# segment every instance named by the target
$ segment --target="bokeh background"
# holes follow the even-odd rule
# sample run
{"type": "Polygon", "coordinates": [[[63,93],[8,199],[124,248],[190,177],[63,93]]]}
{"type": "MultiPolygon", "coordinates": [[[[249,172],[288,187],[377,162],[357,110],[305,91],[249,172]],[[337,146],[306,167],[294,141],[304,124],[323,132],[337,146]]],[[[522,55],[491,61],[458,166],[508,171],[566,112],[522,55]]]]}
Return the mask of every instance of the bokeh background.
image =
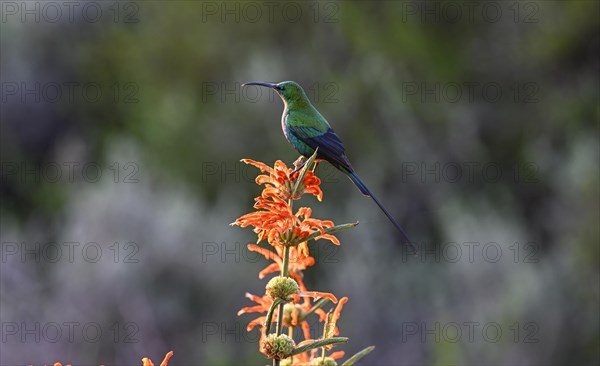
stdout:
{"type": "Polygon", "coordinates": [[[239,164],[241,158],[292,163],[298,156],[285,140],[280,129],[281,101],[267,90],[240,87],[244,81],[298,81],[345,142],[348,155],[363,179],[403,224],[421,252],[409,257],[385,216],[342,175],[324,164],[319,169],[325,201],[306,198],[301,202],[314,208],[314,216],[341,223],[359,220],[359,227],[339,234],[341,248],[322,241],[310,245],[319,263],[305,274],[309,288],[350,297],[338,326],[351,342],[338,348],[350,355],[369,345],[377,346],[362,365],[590,365],[600,363],[599,274],[599,3],[595,1],[392,1],[336,2],[141,1],[1,2],[1,212],[0,312],[2,333],[0,364],[6,365],[66,362],[81,365],[138,365],[143,355],[158,360],[169,350],[176,351],[171,365],[260,365],[268,362],[257,350],[258,332],[246,333],[245,326],[254,316],[236,316],[238,309],[252,304],[243,293],[262,294],[266,281],[256,277],[267,262],[244,249],[256,239],[251,231],[227,225],[249,210],[260,189],[252,182],[257,171],[239,164]]]}

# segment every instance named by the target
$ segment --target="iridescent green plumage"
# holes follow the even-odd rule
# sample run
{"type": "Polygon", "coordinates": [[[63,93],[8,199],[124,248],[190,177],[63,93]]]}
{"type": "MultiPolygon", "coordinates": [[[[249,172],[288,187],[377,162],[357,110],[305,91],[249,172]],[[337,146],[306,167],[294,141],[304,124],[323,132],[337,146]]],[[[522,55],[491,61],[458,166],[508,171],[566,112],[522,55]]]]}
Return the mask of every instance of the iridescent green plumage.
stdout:
{"type": "Polygon", "coordinates": [[[251,82],[243,85],[258,85],[274,89],[284,102],[285,107],[283,112],[281,124],[285,137],[296,149],[302,155],[309,158],[318,147],[317,157],[327,161],[335,167],[348,175],[348,176],[363,194],[371,197],[404,237],[408,244],[412,246],[405,232],[389,212],[370,191],[354,171],[348,159],[342,142],[326,120],[311,103],[300,85],[292,81],[285,81],[275,84],[260,82],[251,82]]]}

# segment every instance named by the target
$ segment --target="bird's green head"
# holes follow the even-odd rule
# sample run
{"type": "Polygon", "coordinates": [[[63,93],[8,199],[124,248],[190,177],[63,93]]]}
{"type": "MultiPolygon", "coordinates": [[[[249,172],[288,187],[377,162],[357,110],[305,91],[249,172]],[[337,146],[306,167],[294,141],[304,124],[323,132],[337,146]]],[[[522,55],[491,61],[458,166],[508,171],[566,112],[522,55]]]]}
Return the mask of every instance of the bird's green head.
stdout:
{"type": "Polygon", "coordinates": [[[241,85],[244,86],[255,85],[267,87],[275,90],[285,103],[287,104],[291,102],[308,101],[308,99],[304,91],[301,86],[297,83],[293,81],[285,81],[278,83],[274,84],[262,82],[249,82],[241,85]]]}

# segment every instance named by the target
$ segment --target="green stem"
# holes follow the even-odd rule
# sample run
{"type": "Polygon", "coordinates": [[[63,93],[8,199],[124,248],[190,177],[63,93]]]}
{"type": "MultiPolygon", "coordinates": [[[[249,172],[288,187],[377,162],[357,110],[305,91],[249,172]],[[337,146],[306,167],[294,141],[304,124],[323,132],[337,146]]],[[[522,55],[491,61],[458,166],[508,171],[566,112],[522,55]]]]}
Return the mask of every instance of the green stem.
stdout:
{"type": "Polygon", "coordinates": [[[282,267],[281,276],[283,277],[287,277],[288,275],[289,260],[290,246],[285,246],[284,251],[284,255],[282,267]]]}
{"type": "MultiPolygon", "coordinates": [[[[290,247],[286,245],[284,248],[282,269],[281,272],[281,276],[284,277],[288,276],[289,259],[290,247]]],[[[282,334],[283,322],[283,318],[284,308],[285,302],[281,302],[279,305],[276,332],[277,337],[282,334]]],[[[280,360],[275,360],[274,358],[273,362],[273,366],[280,366],[280,360]]],[[[293,201],[292,202],[291,198],[288,203],[291,208],[293,201]]]]}

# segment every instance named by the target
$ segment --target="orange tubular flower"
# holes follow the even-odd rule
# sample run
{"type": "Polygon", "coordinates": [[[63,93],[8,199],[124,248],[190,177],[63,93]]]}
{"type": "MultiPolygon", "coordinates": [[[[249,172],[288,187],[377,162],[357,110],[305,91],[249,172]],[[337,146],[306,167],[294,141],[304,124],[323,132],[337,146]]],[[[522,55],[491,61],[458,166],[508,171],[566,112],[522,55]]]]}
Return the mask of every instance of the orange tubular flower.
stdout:
{"type": "MultiPolygon", "coordinates": [[[[339,302],[333,294],[324,292],[312,291],[307,290],[302,280],[303,275],[302,271],[308,267],[314,265],[315,261],[314,258],[304,254],[298,247],[291,247],[290,259],[288,265],[288,275],[298,283],[301,292],[295,297],[316,298],[326,298],[335,303],[339,302]]],[[[277,253],[250,243],[247,247],[250,251],[261,253],[266,259],[272,260],[276,262],[269,265],[259,272],[259,278],[262,279],[268,274],[280,271],[283,264],[281,249],[276,246],[277,253]]],[[[295,302],[299,302],[298,298],[295,302]]]]}
{"type": "Polygon", "coordinates": [[[333,227],[334,223],[329,220],[322,220],[311,218],[312,210],[306,207],[301,207],[294,215],[288,203],[272,192],[265,193],[264,191],[262,196],[257,198],[254,207],[260,210],[242,216],[235,221],[232,225],[237,225],[241,227],[253,226],[259,242],[265,239],[273,246],[284,245],[289,245],[292,243],[300,243],[302,249],[308,252],[308,246],[301,240],[316,232],[322,233],[314,239],[325,239],[330,241],[334,244],[339,245],[339,241],[335,236],[324,233],[325,229],[333,227]]]}
{"type": "MultiPolygon", "coordinates": [[[[248,244],[247,247],[248,251],[256,252],[264,256],[267,260],[271,260],[275,261],[259,272],[259,278],[262,279],[268,274],[281,271],[283,264],[283,250],[281,246],[275,246],[276,252],[261,247],[255,244],[248,244]]],[[[299,247],[290,247],[290,251],[288,267],[289,275],[296,280],[302,277],[302,271],[315,264],[314,258],[306,254],[299,249],[299,247]]]]}
{"type": "MultiPolygon", "coordinates": [[[[332,293],[313,291],[308,291],[303,281],[303,271],[315,264],[315,259],[309,253],[308,240],[326,239],[336,245],[340,245],[339,239],[327,232],[353,227],[357,224],[348,224],[335,227],[332,221],[313,218],[311,208],[301,207],[294,212],[292,208],[294,200],[298,200],[305,193],[311,194],[322,200],[319,178],[315,176],[313,171],[302,170],[295,172],[281,161],[277,161],[273,167],[250,159],[243,159],[244,163],[257,167],[263,174],[257,175],[256,184],[264,186],[260,196],[255,198],[254,211],[238,218],[232,225],[243,227],[252,227],[258,238],[257,243],[248,244],[246,249],[264,256],[270,263],[258,273],[260,279],[275,273],[279,276],[273,278],[266,287],[267,294],[259,296],[246,293],[246,297],[253,301],[254,305],[245,307],[239,310],[238,315],[256,312],[256,318],[250,321],[247,326],[248,332],[259,326],[261,336],[259,344],[259,350],[269,358],[280,360],[280,366],[298,365],[335,364],[334,360],[344,357],[344,352],[332,352],[333,344],[316,348],[317,344],[312,344],[307,347],[311,350],[289,357],[293,348],[313,342],[308,319],[314,314],[324,326],[323,339],[336,336],[340,333],[336,325],[344,305],[348,300],[347,296],[338,300],[332,293]],[[293,338],[294,330],[298,326],[302,331],[304,341],[296,344],[293,338]],[[337,305],[327,313],[322,307],[330,307],[326,299],[337,305]],[[280,292],[275,284],[284,284],[289,287],[290,291],[282,285],[280,292]],[[264,325],[269,314],[270,330],[264,325]],[[259,246],[260,241],[267,241],[270,246],[259,246]],[[282,326],[288,327],[289,336],[283,331],[282,326]],[[272,325],[276,325],[277,332],[273,333],[272,325]],[[328,354],[321,354],[323,347],[328,354]],[[273,307],[274,301],[278,301],[277,307],[273,307]],[[302,175],[302,181],[297,180],[302,175]]],[[[340,343],[348,340],[347,338],[331,340],[331,343],[340,343]]],[[[314,156],[308,160],[308,165],[315,161],[314,156]]],[[[299,166],[298,160],[294,165],[299,166]]]]}
{"type": "MultiPolygon", "coordinates": [[[[237,315],[239,316],[246,313],[267,313],[273,301],[273,299],[266,295],[261,297],[246,292],[245,296],[259,305],[255,306],[245,307],[238,311],[237,315]]],[[[266,314],[265,316],[261,316],[249,322],[247,326],[247,331],[251,331],[254,327],[258,326],[262,326],[266,320],[266,314]]],[[[277,321],[277,313],[273,313],[273,321],[277,321]]]]}
{"type": "Polygon", "coordinates": [[[322,234],[314,239],[326,239],[337,245],[341,244],[335,236],[325,233],[325,229],[333,227],[334,223],[329,220],[322,220],[311,218],[312,210],[306,207],[302,207],[294,214],[292,210],[290,200],[298,199],[305,193],[314,194],[321,201],[323,192],[319,189],[320,181],[312,171],[307,171],[301,184],[295,189],[298,173],[292,174],[292,169],[287,167],[282,161],[277,161],[272,168],[263,163],[248,159],[241,160],[258,168],[263,172],[268,172],[270,175],[259,175],[256,179],[257,184],[265,186],[260,196],[255,199],[254,207],[257,211],[249,213],[238,218],[232,225],[243,227],[254,226],[253,230],[258,236],[258,242],[267,239],[268,243],[274,246],[287,246],[299,244],[301,251],[308,257],[308,246],[302,239],[319,232],[322,234]]]}
{"type": "Polygon", "coordinates": [[[274,193],[286,200],[290,199],[297,200],[305,193],[311,194],[317,197],[320,202],[323,194],[320,188],[320,179],[314,175],[314,171],[308,171],[295,193],[294,188],[298,176],[298,172],[292,174],[293,169],[289,168],[280,160],[276,161],[273,168],[263,163],[248,159],[242,159],[242,162],[257,167],[263,172],[268,172],[270,175],[258,175],[255,182],[260,185],[265,184],[264,193],[274,193]]]}
{"type": "Polygon", "coordinates": [[[331,293],[315,291],[308,291],[305,286],[303,282],[300,278],[296,279],[300,290],[300,293],[296,295],[293,295],[295,302],[299,302],[300,298],[301,297],[305,298],[305,302],[308,298],[319,299],[324,298],[328,299],[334,303],[338,303],[338,299],[331,293]]]}
{"type": "MultiPolygon", "coordinates": [[[[164,359],[161,363],[160,366],[167,366],[168,364],[169,359],[173,356],[173,351],[171,351],[167,353],[164,359]]],[[[148,358],[144,357],[142,360],[143,364],[143,366],[154,366],[154,363],[148,358]]]]}
{"type": "MultiPolygon", "coordinates": [[[[172,351],[168,352],[163,360],[160,364],[160,366],[168,366],[168,363],[171,357],[172,357],[174,353],[175,352],[172,351]]],[[[150,358],[144,357],[142,360],[143,366],[154,366],[154,364],[150,358]]],[[[62,366],[62,364],[58,362],[54,363],[54,366],[62,366]]],[[[71,366],[71,364],[67,364],[64,366],[71,366]]]]}
{"type": "MultiPolygon", "coordinates": [[[[290,327],[295,327],[300,326],[303,332],[305,339],[310,339],[310,331],[307,319],[308,315],[313,312],[319,316],[319,321],[324,322],[327,318],[327,314],[321,308],[314,308],[315,304],[311,303],[310,297],[314,300],[324,298],[328,299],[334,303],[338,303],[337,299],[333,294],[329,293],[314,291],[308,291],[300,277],[296,278],[300,291],[299,295],[293,295],[293,302],[286,305],[287,309],[283,316],[284,325],[290,327]],[[299,304],[302,297],[304,299],[303,303],[299,304]]],[[[249,322],[247,326],[247,331],[250,331],[257,326],[261,326],[261,333],[269,332],[263,326],[266,320],[266,314],[269,310],[273,301],[271,297],[267,295],[261,297],[246,292],[246,297],[255,302],[258,305],[241,308],[237,316],[248,313],[258,313],[265,314],[258,317],[249,322]]],[[[273,312],[273,322],[278,321],[278,312],[273,312]]],[[[341,312],[341,306],[337,305],[336,310],[339,318],[339,313],[338,308],[341,312]]],[[[342,301],[347,301],[347,298],[343,298],[342,301]]]]}
{"type": "MultiPolygon", "coordinates": [[[[326,337],[331,337],[340,335],[339,334],[339,330],[336,324],[339,319],[342,309],[344,305],[348,300],[347,296],[342,298],[341,298],[334,311],[330,321],[328,325],[329,329],[325,330],[327,331],[326,337]]],[[[331,349],[332,346],[327,346],[326,345],[327,349],[331,349]]]]}
{"type": "MultiPolygon", "coordinates": [[[[247,331],[250,331],[256,327],[264,325],[266,318],[266,314],[269,310],[273,301],[271,297],[267,295],[261,296],[246,293],[246,297],[255,302],[257,305],[241,308],[237,314],[239,316],[248,313],[258,313],[265,314],[258,317],[249,322],[247,326],[247,331]]],[[[311,311],[314,305],[310,303],[310,298],[315,299],[320,299],[324,298],[328,299],[334,303],[338,303],[337,299],[333,294],[329,293],[314,291],[308,291],[301,280],[297,279],[300,290],[299,294],[293,296],[293,304],[296,304],[300,307],[293,310],[301,310],[307,313],[311,311]],[[300,298],[304,298],[304,303],[300,305],[300,298]]],[[[299,313],[294,316],[294,311],[291,311],[291,320],[284,317],[286,326],[301,326],[306,338],[310,338],[310,333],[308,330],[308,324],[303,316],[298,316],[305,313],[299,313]]],[[[319,315],[319,321],[326,321],[326,314],[321,308],[312,310],[319,315]]],[[[278,312],[273,312],[273,322],[278,321],[278,312]]]]}
{"type": "MultiPolygon", "coordinates": [[[[300,290],[299,296],[304,297],[304,301],[302,305],[296,305],[291,313],[291,319],[287,322],[292,326],[301,326],[303,333],[305,339],[311,339],[309,323],[306,320],[306,314],[312,311],[319,316],[319,322],[324,322],[327,317],[325,311],[319,308],[313,310],[314,307],[309,298],[326,298],[336,303],[337,299],[332,293],[308,292],[302,280],[297,278],[297,280],[300,290]]],[[[295,299],[299,302],[299,298],[295,299]]]]}

